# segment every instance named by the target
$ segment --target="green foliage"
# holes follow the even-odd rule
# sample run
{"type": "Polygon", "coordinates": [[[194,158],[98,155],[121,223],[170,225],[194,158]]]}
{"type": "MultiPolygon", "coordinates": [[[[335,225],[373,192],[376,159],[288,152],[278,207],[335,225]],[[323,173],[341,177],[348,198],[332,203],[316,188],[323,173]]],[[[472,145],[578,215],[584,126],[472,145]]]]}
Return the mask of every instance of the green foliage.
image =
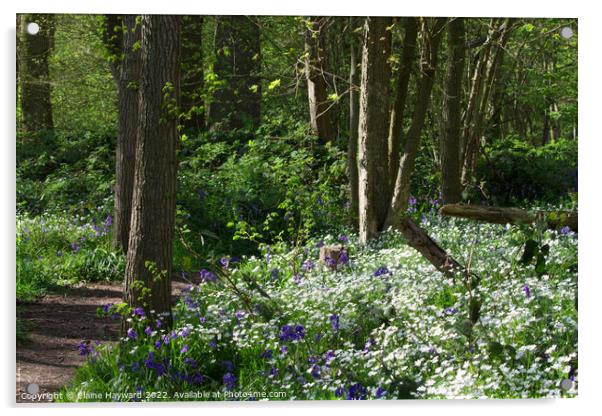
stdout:
{"type": "Polygon", "coordinates": [[[18,300],[27,300],[44,294],[49,291],[58,290],[65,285],[89,281],[109,281],[121,279],[124,272],[124,257],[111,249],[110,231],[111,221],[97,211],[95,218],[74,217],[67,214],[59,215],[46,214],[36,217],[21,215],[17,219],[16,256],[17,262],[16,285],[16,295],[18,300]]]}
{"type": "Polygon", "coordinates": [[[480,159],[478,171],[481,176],[493,204],[511,204],[526,200],[538,200],[548,202],[552,202],[568,197],[570,193],[577,191],[577,142],[572,140],[559,140],[540,147],[531,147],[526,143],[517,139],[508,139],[487,147],[484,151],[486,156],[480,159]]]}

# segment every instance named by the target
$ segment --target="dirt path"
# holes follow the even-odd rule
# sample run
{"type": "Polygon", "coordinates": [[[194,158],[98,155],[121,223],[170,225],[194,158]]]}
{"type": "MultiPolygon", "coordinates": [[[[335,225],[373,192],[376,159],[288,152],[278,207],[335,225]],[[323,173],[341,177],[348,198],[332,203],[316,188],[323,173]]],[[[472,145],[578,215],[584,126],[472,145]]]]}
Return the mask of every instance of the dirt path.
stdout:
{"type": "MultiPolygon", "coordinates": [[[[22,396],[27,392],[29,384],[39,385],[39,394],[54,393],[71,380],[77,367],[85,361],[85,357],[79,356],[78,345],[83,340],[104,343],[113,343],[118,341],[120,322],[98,318],[96,314],[97,308],[107,303],[117,303],[121,301],[122,287],[118,284],[88,284],[84,286],[71,287],[65,295],[48,295],[35,301],[20,303],[17,307],[17,316],[26,328],[29,342],[17,344],[16,353],[16,402],[32,402],[22,396]]],[[[174,280],[172,287],[174,299],[187,284],[174,280]]],[[[36,388],[30,385],[30,391],[36,388]]]]}

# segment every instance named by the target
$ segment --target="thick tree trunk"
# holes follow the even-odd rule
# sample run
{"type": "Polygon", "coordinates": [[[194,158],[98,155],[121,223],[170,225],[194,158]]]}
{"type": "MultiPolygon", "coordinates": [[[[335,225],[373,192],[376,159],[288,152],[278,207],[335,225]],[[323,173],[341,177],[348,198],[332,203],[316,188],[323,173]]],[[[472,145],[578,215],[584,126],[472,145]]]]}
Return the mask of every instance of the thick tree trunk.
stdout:
{"type": "Polygon", "coordinates": [[[407,207],[410,187],[410,180],[414,165],[426,114],[430,101],[430,97],[438,61],[438,50],[446,18],[435,18],[434,25],[429,29],[425,19],[422,23],[422,34],[425,45],[422,60],[422,73],[419,83],[418,94],[411,126],[405,139],[404,152],[397,170],[395,186],[386,217],[383,229],[398,225],[407,207]]]}
{"type": "Polygon", "coordinates": [[[400,66],[398,70],[396,84],[396,90],[390,116],[388,140],[388,156],[389,172],[388,172],[390,192],[392,193],[400,160],[400,153],[404,112],[409,89],[409,83],[410,77],[415,61],[416,44],[418,29],[418,18],[412,17],[405,17],[403,22],[404,32],[404,37],[403,48],[400,66]]]}
{"type": "Polygon", "coordinates": [[[350,134],[348,148],[348,170],[350,189],[350,210],[354,225],[356,225],[359,212],[359,187],[358,156],[358,136],[359,114],[359,103],[358,96],[360,80],[358,69],[359,44],[357,36],[354,30],[357,23],[357,19],[350,16],[350,71],[349,78],[350,82],[349,101],[349,117],[350,127],[349,125],[350,134]]]}
{"type": "Polygon", "coordinates": [[[181,82],[181,111],[184,115],[181,119],[181,124],[185,129],[199,131],[204,129],[205,123],[205,116],[204,105],[202,97],[204,82],[202,33],[203,29],[203,16],[199,15],[188,15],[182,17],[181,27],[182,25],[181,82]]]}
{"type": "Polygon", "coordinates": [[[382,226],[387,212],[388,202],[382,191],[388,189],[388,166],[387,162],[388,150],[387,136],[388,132],[388,117],[389,99],[388,95],[390,72],[388,61],[389,55],[387,29],[391,24],[391,18],[381,17],[366,17],[364,25],[364,43],[362,57],[362,65],[359,128],[360,151],[359,192],[359,227],[360,241],[364,243],[376,237],[382,226]]]}
{"type": "Polygon", "coordinates": [[[260,102],[261,92],[259,74],[261,61],[260,54],[260,29],[248,16],[217,16],[215,41],[216,59],[214,70],[218,80],[225,83],[215,91],[212,102],[209,108],[208,120],[212,130],[221,131],[244,128],[253,130],[259,125],[260,117],[260,102]]]}
{"type": "Polygon", "coordinates": [[[448,25],[448,65],[445,86],[443,118],[443,134],[441,144],[442,199],[446,203],[456,203],[460,201],[462,192],[460,180],[461,171],[460,166],[460,150],[461,106],[462,79],[464,71],[465,43],[464,22],[463,18],[453,18],[448,25]]]}
{"type": "Polygon", "coordinates": [[[141,38],[140,24],[136,24],[136,15],[124,15],[123,20],[123,45],[120,53],[123,57],[118,73],[118,105],[119,109],[118,122],[118,134],[116,152],[116,168],[115,201],[113,231],[113,240],[114,246],[120,248],[127,254],[128,248],[134,182],[136,147],[139,119],[139,95],[141,68],[141,55],[139,46],[141,38]]]}
{"type": "Polygon", "coordinates": [[[20,89],[20,106],[22,118],[22,128],[28,132],[53,130],[53,119],[51,101],[51,88],[49,76],[49,67],[48,62],[54,41],[55,21],[54,15],[48,14],[21,14],[19,41],[18,62],[20,89]],[[37,34],[30,34],[27,29],[30,22],[39,24],[39,30],[37,34]]]}
{"type": "Polygon", "coordinates": [[[476,205],[456,204],[443,205],[440,210],[441,214],[449,216],[466,218],[499,224],[531,224],[539,219],[545,220],[549,228],[556,229],[567,226],[577,233],[578,229],[578,214],[573,212],[563,211],[541,211],[531,212],[516,208],[490,207],[485,207],[476,205]]]}
{"type": "Polygon", "coordinates": [[[327,84],[325,78],[324,70],[326,65],[326,53],[325,49],[326,27],[330,20],[328,17],[308,18],[308,26],[305,32],[305,73],[307,82],[310,122],[311,131],[315,134],[324,142],[330,141],[336,139],[327,95],[327,84]]]}
{"type": "Polygon", "coordinates": [[[143,15],[141,32],[142,38],[142,62],[140,100],[140,113],[136,157],[133,202],[129,248],[126,260],[125,287],[125,297],[128,304],[138,306],[164,314],[167,325],[171,324],[171,301],[172,243],[174,231],[176,200],[176,177],[177,161],[176,152],[178,139],[177,124],[177,107],[179,103],[180,37],[180,17],[173,15],[143,15]]]}

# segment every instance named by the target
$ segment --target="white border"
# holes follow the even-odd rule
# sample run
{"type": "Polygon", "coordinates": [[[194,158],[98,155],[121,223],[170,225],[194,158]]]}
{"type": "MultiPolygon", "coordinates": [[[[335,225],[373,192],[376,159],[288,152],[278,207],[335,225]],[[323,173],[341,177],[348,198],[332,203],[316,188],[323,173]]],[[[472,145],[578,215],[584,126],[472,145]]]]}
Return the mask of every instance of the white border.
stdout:
{"type": "MultiPolygon", "coordinates": [[[[369,411],[386,414],[417,413],[423,414],[502,415],[517,412],[531,412],[551,414],[588,414],[589,407],[599,405],[602,370],[601,363],[600,309],[602,290],[598,247],[600,233],[599,204],[602,150],[600,144],[602,133],[600,118],[602,92],[600,86],[600,34],[602,18],[593,5],[594,1],[560,1],[530,2],[523,0],[508,0],[493,2],[459,0],[449,1],[344,1],[308,0],[299,1],[267,0],[188,1],[130,0],[110,3],[106,1],[30,0],[4,0],[2,4],[2,56],[0,70],[4,88],[0,101],[3,132],[1,156],[2,234],[3,297],[4,327],[6,332],[2,346],[2,372],[0,392],[9,411],[48,412],[40,405],[14,408],[14,372],[15,364],[14,347],[15,199],[15,92],[15,12],[89,13],[259,14],[300,15],[377,15],[466,16],[579,17],[579,188],[581,192],[580,204],[579,267],[580,272],[579,315],[579,397],[575,399],[556,400],[376,402],[332,403],[316,402],[224,404],[218,403],[198,404],[184,403],[161,405],[125,406],[129,414],[164,415],[169,407],[178,407],[177,412],[206,413],[213,415],[240,413],[247,415],[286,414],[299,415],[337,413],[364,415],[369,411]]],[[[107,405],[100,407],[67,406],[55,410],[65,414],[107,415],[116,406],[107,405]]]]}

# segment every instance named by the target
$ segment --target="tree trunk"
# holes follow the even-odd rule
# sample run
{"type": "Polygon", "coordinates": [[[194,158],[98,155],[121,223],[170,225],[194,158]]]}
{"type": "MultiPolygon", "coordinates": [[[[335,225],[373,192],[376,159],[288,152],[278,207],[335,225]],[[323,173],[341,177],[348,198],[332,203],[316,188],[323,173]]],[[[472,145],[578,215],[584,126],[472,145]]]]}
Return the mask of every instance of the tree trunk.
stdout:
{"type": "Polygon", "coordinates": [[[361,91],[360,102],[359,127],[358,133],[360,142],[359,199],[359,227],[360,241],[364,243],[376,237],[382,227],[387,211],[388,201],[383,195],[383,190],[388,189],[388,166],[387,162],[388,148],[387,138],[388,130],[388,97],[390,70],[388,63],[387,29],[391,24],[391,18],[381,17],[366,17],[364,25],[364,41],[362,57],[361,91]]]}
{"type": "Polygon", "coordinates": [[[181,82],[181,111],[183,115],[181,119],[181,123],[184,128],[188,130],[200,131],[204,129],[205,123],[205,114],[202,96],[204,84],[203,57],[202,31],[203,29],[203,16],[199,15],[182,16],[181,27],[182,25],[181,82]]]}
{"type": "Polygon", "coordinates": [[[477,158],[480,148],[482,134],[485,128],[484,121],[491,91],[498,75],[497,66],[509,37],[513,20],[509,18],[505,19],[492,19],[489,36],[486,43],[481,51],[481,56],[475,69],[470,97],[463,132],[463,165],[461,182],[466,185],[471,181],[475,173],[477,158]]]}
{"type": "Polygon", "coordinates": [[[177,159],[176,152],[178,139],[177,124],[180,82],[179,78],[180,64],[180,17],[173,15],[142,15],[141,41],[142,60],[140,100],[140,113],[136,154],[133,202],[129,248],[126,259],[125,296],[129,305],[143,307],[147,312],[151,310],[164,315],[167,324],[171,325],[171,301],[172,243],[174,231],[176,200],[176,179],[177,159]]]}
{"type": "Polygon", "coordinates": [[[138,135],[139,113],[139,94],[141,70],[141,56],[140,49],[141,33],[140,24],[136,24],[136,15],[124,15],[123,20],[123,43],[120,55],[124,56],[118,74],[118,105],[119,109],[118,122],[118,134],[116,152],[116,167],[115,200],[113,230],[113,242],[115,247],[120,248],[127,254],[129,238],[135,170],[136,144],[138,135]]]}
{"type": "Polygon", "coordinates": [[[325,47],[326,27],[330,20],[327,16],[318,18],[309,18],[305,34],[305,73],[307,82],[310,122],[310,127],[313,133],[318,136],[323,143],[336,139],[327,95],[327,84],[325,78],[324,71],[326,64],[326,54],[325,47]]]}
{"type": "Polygon", "coordinates": [[[464,22],[463,18],[452,18],[448,25],[448,63],[443,108],[443,135],[441,143],[442,198],[445,203],[455,203],[460,201],[462,192],[460,180],[461,171],[460,166],[460,143],[462,78],[464,71],[465,43],[464,22]]]}
{"type": "Polygon", "coordinates": [[[349,125],[350,134],[348,149],[348,170],[350,189],[350,211],[354,226],[357,222],[359,205],[359,183],[358,160],[357,156],[358,152],[358,135],[359,113],[359,105],[358,94],[360,81],[357,69],[359,52],[357,35],[354,30],[357,23],[357,19],[350,16],[350,73],[349,78],[350,82],[349,101],[349,117],[350,127],[349,125]]]}
{"type": "Polygon", "coordinates": [[[545,220],[549,229],[556,229],[567,226],[577,233],[578,229],[578,217],[577,213],[565,211],[537,211],[533,213],[517,208],[485,207],[476,205],[454,204],[444,205],[440,210],[441,214],[449,216],[466,218],[500,224],[530,224],[539,219],[545,220]]]}
{"type": "Polygon", "coordinates": [[[51,101],[51,88],[49,76],[49,67],[48,62],[54,42],[55,20],[54,14],[21,14],[18,60],[20,91],[20,106],[22,118],[22,128],[26,131],[32,132],[37,131],[48,131],[53,130],[53,119],[51,101]],[[29,22],[39,24],[39,30],[37,34],[30,34],[27,30],[29,22]]]}
{"type": "Polygon", "coordinates": [[[224,131],[245,128],[253,130],[258,127],[260,119],[260,102],[261,92],[259,74],[261,64],[260,51],[260,29],[248,16],[217,16],[215,41],[216,59],[214,66],[214,71],[218,81],[225,83],[215,90],[208,117],[212,131],[224,131]]]}
{"type": "Polygon", "coordinates": [[[400,153],[404,112],[409,89],[409,81],[415,59],[416,44],[418,29],[418,22],[417,18],[411,17],[405,17],[403,22],[404,32],[404,39],[403,48],[400,66],[398,70],[396,84],[396,91],[391,111],[389,126],[388,143],[388,158],[389,170],[388,175],[390,192],[392,193],[400,160],[400,153]]]}
{"type": "Polygon", "coordinates": [[[420,137],[429,103],[436,69],[438,62],[438,50],[446,18],[435,18],[434,25],[429,29],[425,18],[422,23],[422,34],[425,45],[422,59],[421,78],[419,83],[418,94],[411,126],[405,140],[404,153],[401,159],[396,176],[395,186],[386,217],[383,229],[398,225],[407,207],[410,188],[410,181],[420,141],[420,137]]]}

